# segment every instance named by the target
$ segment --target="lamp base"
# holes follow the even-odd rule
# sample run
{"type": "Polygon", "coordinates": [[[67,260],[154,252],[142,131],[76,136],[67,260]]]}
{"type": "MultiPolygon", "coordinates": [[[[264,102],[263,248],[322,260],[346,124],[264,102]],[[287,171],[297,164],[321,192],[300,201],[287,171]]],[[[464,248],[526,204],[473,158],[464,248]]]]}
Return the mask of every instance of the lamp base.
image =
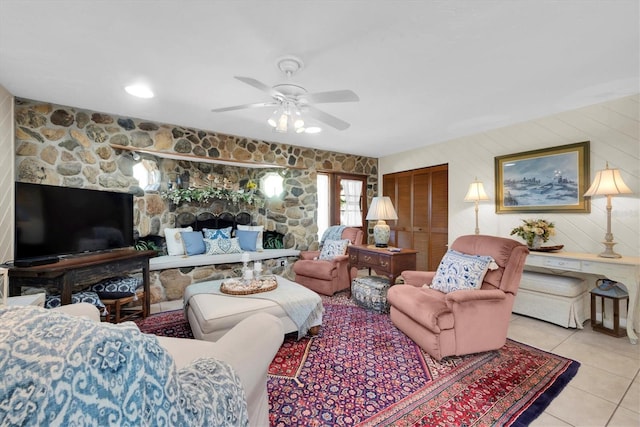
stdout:
{"type": "Polygon", "coordinates": [[[374,241],[376,247],[388,247],[388,243],[390,238],[390,228],[384,220],[379,220],[373,229],[374,241]]]}
{"type": "Polygon", "coordinates": [[[620,258],[623,257],[619,254],[614,252],[613,250],[613,246],[616,245],[616,242],[602,242],[605,246],[605,251],[597,255],[600,257],[609,258],[620,258]]]}

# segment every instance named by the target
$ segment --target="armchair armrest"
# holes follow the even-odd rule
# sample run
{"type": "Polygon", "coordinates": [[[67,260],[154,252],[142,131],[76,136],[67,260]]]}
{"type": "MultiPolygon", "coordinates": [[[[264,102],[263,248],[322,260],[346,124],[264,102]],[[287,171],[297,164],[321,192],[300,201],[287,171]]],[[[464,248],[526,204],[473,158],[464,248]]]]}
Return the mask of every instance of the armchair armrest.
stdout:
{"type": "Polygon", "coordinates": [[[320,251],[302,251],[299,256],[301,260],[312,260],[315,258],[319,257],[320,253],[320,251]]]}
{"type": "Polygon", "coordinates": [[[492,300],[497,301],[506,299],[506,293],[500,290],[497,289],[493,290],[459,290],[446,294],[445,299],[446,302],[449,307],[453,304],[458,303],[463,303],[473,301],[488,301],[492,300]]]}
{"type": "Polygon", "coordinates": [[[97,322],[100,322],[100,313],[97,307],[89,303],[83,302],[79,303],[64,305],[52,309],[50,310],[62,312],[68,314],[78,317],[84,317],[97,322]]]}
{"type": "Polygon", "coordinates": [[[419,271],[412,271],[408,270],[402,272],[401,276],[406,284],[411,285],[416,287],[420,287],[426,284],[431,284],[432,280],[435,275],[435,272],[419,271]]]}

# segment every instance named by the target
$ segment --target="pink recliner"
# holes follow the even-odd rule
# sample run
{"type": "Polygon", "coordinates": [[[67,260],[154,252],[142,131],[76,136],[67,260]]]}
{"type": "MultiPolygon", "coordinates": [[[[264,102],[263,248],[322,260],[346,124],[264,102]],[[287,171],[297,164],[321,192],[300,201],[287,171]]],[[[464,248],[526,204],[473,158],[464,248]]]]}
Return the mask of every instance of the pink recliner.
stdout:
{"type": "MultiPolygon", "coordinates": [[[[351,275],[349,269],[349,259],[347,254],[337,256],[331,260],[319,260],[320,251],[304,251],[300,253],[300,259],[294,263],[293,268],[296,282],[318,293],[330,296],[339,291],[350,288],[350,278],[357,276],[357,269],[353,267],[351,275]]],[[[363,236],[362,230],[358,228],[347,227],[342,231],[341,238],[350,240],[351,244],[359,245],[362,244],[363,236]]]]}
{"type": "Polygon", "coordinates": [[[436,272],[406,271],[401,274],[405,284],[392,286],[388,292],[387,298],[390,305],[390,318],[395,325],[429,354],[438,361],[447,356],[457,356],[501,348],[506,342],[508,326],[516,293],[520,283],[526,257],[529,252],[526,246],[512,239],[482,235],[459,236],[449,248],[459,252],[471,255],[487,255],[492,257],[497,265],[497,269],[487,271],[480,289],[467,289],[444,293],[429,287],[433,280],[436,272]]]}

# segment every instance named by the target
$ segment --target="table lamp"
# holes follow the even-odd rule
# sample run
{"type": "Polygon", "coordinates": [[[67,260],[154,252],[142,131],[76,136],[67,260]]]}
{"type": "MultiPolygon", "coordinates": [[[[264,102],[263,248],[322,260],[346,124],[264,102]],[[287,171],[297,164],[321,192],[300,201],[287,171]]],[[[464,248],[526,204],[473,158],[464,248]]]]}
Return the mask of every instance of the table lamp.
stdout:
{"type": "Polygon", "coordinates": [[[375,247],[387,247],[390,237],[390,227],[386,224],[385,220],[397,220],[398,217],[389,196],[381,196],[379,197],[373,197],[370,208],[367,214],[366,220],[378,220],[377,224],[373,228],[375,247]]]}
{"type": "Polygon", "coordinates": [[[478,235],[479,234],[478,215],[479,205],[479,201],[484,201],[489,200],[489,198],[484,190],[483,183],[478,181],[476,176],[475,181],[470,184],[467,194],[464,199],[465,202],[475,202],[475,234],[478,235]]]}
{"type": "Polygon", "coordinates": [[[610,169],[607,161],[606,169],[598,171],[590,187],[584,195],[586,197],[591,197],[597,195],[603,195],[607,197],[607,203],[606,207],[607,213],[607,231],[605,235],[605,241],[601,243],[605,244],[605,251],[597,255],[605,258],[619,258],[622,256],[613,251],[613,247],[616,243],[613,240],[613,235],[611,231],[611,216],[612,206],[611,202],[612,196],[620,194],[628,194],[633,193],[623,181],[620,174],[619,169],[610,169]]]}

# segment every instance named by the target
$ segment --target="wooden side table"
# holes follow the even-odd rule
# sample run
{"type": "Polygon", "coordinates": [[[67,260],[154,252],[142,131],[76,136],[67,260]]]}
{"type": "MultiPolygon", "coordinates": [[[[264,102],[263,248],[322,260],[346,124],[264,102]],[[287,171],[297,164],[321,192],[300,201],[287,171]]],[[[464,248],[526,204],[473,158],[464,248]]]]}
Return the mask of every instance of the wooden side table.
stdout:
{"type": "Polygon", "coordinates": [[[416,270],[416,263],[417,251],[412,249],[402,249],[398,252],[391,251],[392,248],[378,248],[372,245],[348,245],[349,265],[349,271],[353,266],[359,269],[366,268],[373,269],[379,275],[387,276],[390,280],[390,284],[393,285],[402,272],[406,270],[416,270]]]}
{"type": "Polygon", "coordinates": [[[134,271],[142,271],[144,291],[143,303],[145,313],[150,313],[150,307],[149,258],[157,256],[157,251],[139,251],[132,249],[123,249],[104,253],[76,256],[63,259],[56,263],[29,267],[9,267],[8,271],[9,279],[9,296],[19,296],[23,287],[36,287],[41,288],[51,286],[56,287],[60,292],[62,305],[70,304],[73,287],[87,287],[101,280],[134,271]]]}

